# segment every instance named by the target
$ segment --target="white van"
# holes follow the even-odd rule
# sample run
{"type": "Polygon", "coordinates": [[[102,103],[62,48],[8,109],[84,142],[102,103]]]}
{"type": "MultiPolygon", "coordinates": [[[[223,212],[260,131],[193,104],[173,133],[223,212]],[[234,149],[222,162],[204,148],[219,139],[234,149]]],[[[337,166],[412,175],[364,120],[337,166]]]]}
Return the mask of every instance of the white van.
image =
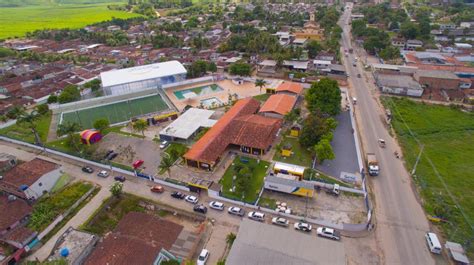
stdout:
{"type": "Polygon", "coordinates": [[[429,232],[428,231],[425,236],[429,250],[430,250],[430,252],[437,254],[441,254],[441,245],[439,240],[436,234],[429,232]]]}

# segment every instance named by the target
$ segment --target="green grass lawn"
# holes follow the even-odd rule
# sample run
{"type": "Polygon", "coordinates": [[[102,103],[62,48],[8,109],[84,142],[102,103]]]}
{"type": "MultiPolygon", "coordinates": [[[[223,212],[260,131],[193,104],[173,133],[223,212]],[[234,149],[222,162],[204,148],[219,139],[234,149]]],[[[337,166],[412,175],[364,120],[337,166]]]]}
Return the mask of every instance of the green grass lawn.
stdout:
{"type": "Polygon", "coordinates": [[[285,157],[281,156],[281,152],[275,152],[275,154],[273,158],[273,160],[302,166],[307,167],[311,167],[312,165],[312,161],[311,154],[306,149],[302,148],[299,142],[298,138],[290,137],[285,136],[282,140],[281,144],[279,144],[283,147],[287,144],[291,144],[293,154],[289,157],[285,157]]]}
{"type": "MultiPolygon", "coordinates": [[[[0,132],[1,135],[31,143],[34,143],[35,138],[31,130],[24,125],[19,125],[15,124],[6,128],[1,129],[0,132]]],[[[40,118],[37,122],[37,130],[42,142],[45,143],[47,139],[49,128],[51,121],[51,114],[47,114],[40,117],[40,118]]]]}
{"type": "MultiPolygon", "coordinates": [[[[424,207],[430,215],[439,216],[449,221],[440,225],[447,239],[464,244],[470,239],[474,238],[474,233],[470,226],[474,225],[474,175],[474,114],[464,112],[460,110],[444,106],[425,105],[405,99],[387,98],[383,100],[385,105],[390,107],[393,117],[393,126],[398,136],[408,168],[411,172],[421,148],[415,138],[425,147],[416,171],[415,182],[417,183],[424,201],[424,207]]],[[[471,258],[474,258],[474,244],[469,249],[471,258]]]]}
{"type": "Polygon", "coordinates": [[[145,199],[129,194],[125,193],[118,199],[113,196],[104,201],[103,205],[100,208],[86,223],[82,225],[82,229],[96,234],[103,235],[108,232],[113,230],[117,225],[120,220],[128,213],[133,211],[136,212],[144,212],[144,208],[140,207],[139,204],[140,201],[145,201],[145,199]],[[108,206],[108,210],[104,209],[108,206]]]}
{"type": "Polygon", "coordinates": [[[80,123],[84,129],[93,128],[93,124],[97,119],[104,118],[108,119],[111,124],[115,124],[120,122],[124,122],[136,116],[161,111],[169,108],[159,94],[151,96],[114,103],[110,104],[76,111],[67,113],[63,113],[63,122],[67,121],[80,123]]]}
{"type": "Polygon", "coordinates": [[[112,3],[102,3],[98,4],[68,4],[50,5],[30,6],[7,8],[0,8],[0,39],[12,37],[22,37],[27,33],[35,30],[48,28],[52,29],[67,28],[80,28],[93,23],[109,20],[113,17],[118,18],[128,18],[138,16],[138,14],[112,10],[107,9],[107,5],[112,3]]]}
{"type": "MultiPolygon", "coordinates": [[[[246,157],[249,161],[243,165],[247,164],[253,166],[254,170],[252,172],[251,182],[248,189],[244,193],[244,201],[248,203],[254,203],[256,200],[261,189],[263,185],[263,180],[266,174],[266,172],[270,164],[269,162],[260,160],[258,164],[256,159],[246,157]]],[[[234,174],[233,165],[229,166],[224,175],[219,182],[222,186],[222,192],[225,197],[237,200],[241,200],[241,194],[237,194],[230,191],[232,187],[232,179],[234,174]]],[[[240,163],[240,155],[234,159],[233,164],[240,163]]]]}
{"type": "Polygon", "coordinates": [[[63,174],[58,180],[53,187],[51,191],[52,193],[56,192],[60,190],[65,186],[71,181],[71,177],[69,175],[65,174],[63,174]]]}
{"type": "Polygon", "coordinates": [[[265,102],[272,94],[266,93],[265,94],[261,94],[259,95],[253,96],[253,98],[261,102],[265,102]]]}
{"type": "Polygon", "coordinates": [[[70,207],[81,197],[94,186],[90,183],[84,182],[77,182],[57,192],[50,195],[45,195],[40,198],[33,206],[33,210],[28,226],[36,231],[41,231],[47,227],[59,214],[64,212],[70,207]]]}

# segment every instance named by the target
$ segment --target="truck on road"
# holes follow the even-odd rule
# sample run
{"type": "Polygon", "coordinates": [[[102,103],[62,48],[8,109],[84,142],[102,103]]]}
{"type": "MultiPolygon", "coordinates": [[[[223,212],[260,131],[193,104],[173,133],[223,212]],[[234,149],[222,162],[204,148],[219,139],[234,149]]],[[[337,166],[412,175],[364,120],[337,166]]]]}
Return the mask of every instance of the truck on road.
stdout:
{"type": "Polygon", "coordinates": [[[367,165],[368,171],[370,176],[377,176],[379,173],[379,167],[377,159],[375,153],[367,153],[367,165]]]}

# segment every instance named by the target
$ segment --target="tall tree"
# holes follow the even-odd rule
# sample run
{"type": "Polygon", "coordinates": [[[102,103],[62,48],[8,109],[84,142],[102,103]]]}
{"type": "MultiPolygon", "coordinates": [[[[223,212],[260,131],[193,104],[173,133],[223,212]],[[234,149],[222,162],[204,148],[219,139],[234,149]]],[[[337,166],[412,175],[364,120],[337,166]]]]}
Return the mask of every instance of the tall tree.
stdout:
{"type": "Polygon", "coordinates": [[[335,157],[332,147],[329,140],[322,138],[314,147],[314,151],[318,162],[321,163],[325,160],[333,160],[335,157]]]}
{"type": "Polygon", "coordinates": [[[313,41],[309,41],[306,45],[306,49],[308,50],[308,54],[310,58],[315,58],[318,54],[323,48],[322,46],[318,41],[312,40],[313,41]]]}
{"type": "Polygon", "coordinates": [[[302,146],[306,148],[311,148],[320,141],[323,136],[329,131],[328,126],[326,119],[319,113],[311,114],[304,120],[300,137],[299,136],[299,141],[302,146]]]}
{"type": "Polygon", "coordinates": [[[174,162],[171,156],[170,155],[167,155],[163,156],[159,166],[158,167],[159,171],[165,171],[168,173],[168,177],[171,178],[171,169],[174,163],[174,162]]]}
{"type": "Polygon", "coordinates": [[[101,118],[101,119],[94,120],[93,127],[99,131],[102,131],[110,126],[109,120],[105,118],[101,118]]]}
{"type": "Polygon", "coordinates": [[[341,92],[339,87],[337,81],[327,78],[322,78],[319,82],[313,83],[310,89],[306,92],[305,99],[309,110],[314,113],[318,111],[322,112],[323,114],[336,115],[340,112],[341,96],[341,92]]]}
{"type": "Polygon", "coordinates": [[[113,196],[118,197],[120,197],[122,193],[123,189],[123,183],[118,181],[115,181],[110,187],[110,189],[109,189],[113,196]]]}
{"type": "Polygon", "coordinates": [[[229,72],[234,75],[245,76],[250,76],[251,74],[252,68],[250,64],[242,62],[237,62],[232,64],[231,64],[229,68],[229,72]]]}
{"type": "Polygon", "coordinates": [[[266,85],[266,81],[263,79],[256,79],[255,84],[255,86],[259,87],[259,91],[261,92],[261,89],[266,85]]]}
{"type": "Polygon", "coordinates": [[[66,123],[62,123],[58,126],[58,130],[57,132],[59,136],[66,135],[67,133],[68,137],[68,144],[73,147],[78,152],[80,151],[78,138],[76,133],[82,129],[81,125],[79,123],[73,122],[64,122],[66,123]]]}
{"type": "Polygon", "coordinates": [[[143,137],[144,135],[145,137],[144,132],[148,127],[148,123],[145,120],[139,119],[132,123],[132,127],[134,131],[138,131],[142,133],[143,137]]]}
{"type": "Polygon", "coordinates": [[[17,119],[17,124],[21,125],[23,124],[27,126],[32,132],[35,137],[35,144],[40,145],[42,145],[40,137],[37,130],[37,120],[39,119],[40,115],[35,111],[34,111],[30,113],[23,112],[17,119]]]}

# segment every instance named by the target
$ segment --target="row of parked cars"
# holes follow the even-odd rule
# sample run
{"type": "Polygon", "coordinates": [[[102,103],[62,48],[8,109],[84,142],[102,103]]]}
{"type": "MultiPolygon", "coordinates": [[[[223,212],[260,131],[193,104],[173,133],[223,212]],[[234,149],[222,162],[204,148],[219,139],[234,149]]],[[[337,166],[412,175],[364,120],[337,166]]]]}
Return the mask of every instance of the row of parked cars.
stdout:
{"type": "MultiPolygon", "coordinates": [[[[198,204],[198,197],[191,195],[186,195],[180,192],[175,192],[171,193],[172,198],[183,199],[187,202],[194,204],[193,210],[200,213],[205,214],[207,213],[208,209],[204,204],[198,204]]],[[[340,240],[340,233],[334,229],[325,227],[318,227],[316,230],[318,236],[319,236],[335,240],[340,240]]],[[[252,211],[247,214],[248,218],[252,220],[263,222],[265,221],[265,214],[260,212],[252,211]]],[[[280,217],[273,217],[272,220],[272,224],[284,227],[289,227],[290,222],[286,218],[280,217]]],[[[312,228],[310,224],[303,222],[298,222],[294,224],[294,229],[299,230],[305,232],[311,232],[312,228]]],[[[245,210],[239,207],[233,206],[227,208],[227,213],[234,215],[241,216],[241,217],[245,215],[245,210]]],[[[221,211],[224,211],[225,206],[222,202],[214,201],[209,202],[209,208],[221,211]]]]}
{"type": "MultiPolygon", "coordinates": [[[[109,171],[105,170],[102,170],[98,172],[97,176],[99,177],[106,178],[110,175],[109,171]]],[[[94,171],[94,169],[92,167],[88,166],[84,166],[83,168],[82,166],[82,171],[86,173],[92,174],[94,171]]],[[[123,176],[116,176],[115,175],[114,180],[122,182],[125,182],[126,178],[123,176]]]]}

